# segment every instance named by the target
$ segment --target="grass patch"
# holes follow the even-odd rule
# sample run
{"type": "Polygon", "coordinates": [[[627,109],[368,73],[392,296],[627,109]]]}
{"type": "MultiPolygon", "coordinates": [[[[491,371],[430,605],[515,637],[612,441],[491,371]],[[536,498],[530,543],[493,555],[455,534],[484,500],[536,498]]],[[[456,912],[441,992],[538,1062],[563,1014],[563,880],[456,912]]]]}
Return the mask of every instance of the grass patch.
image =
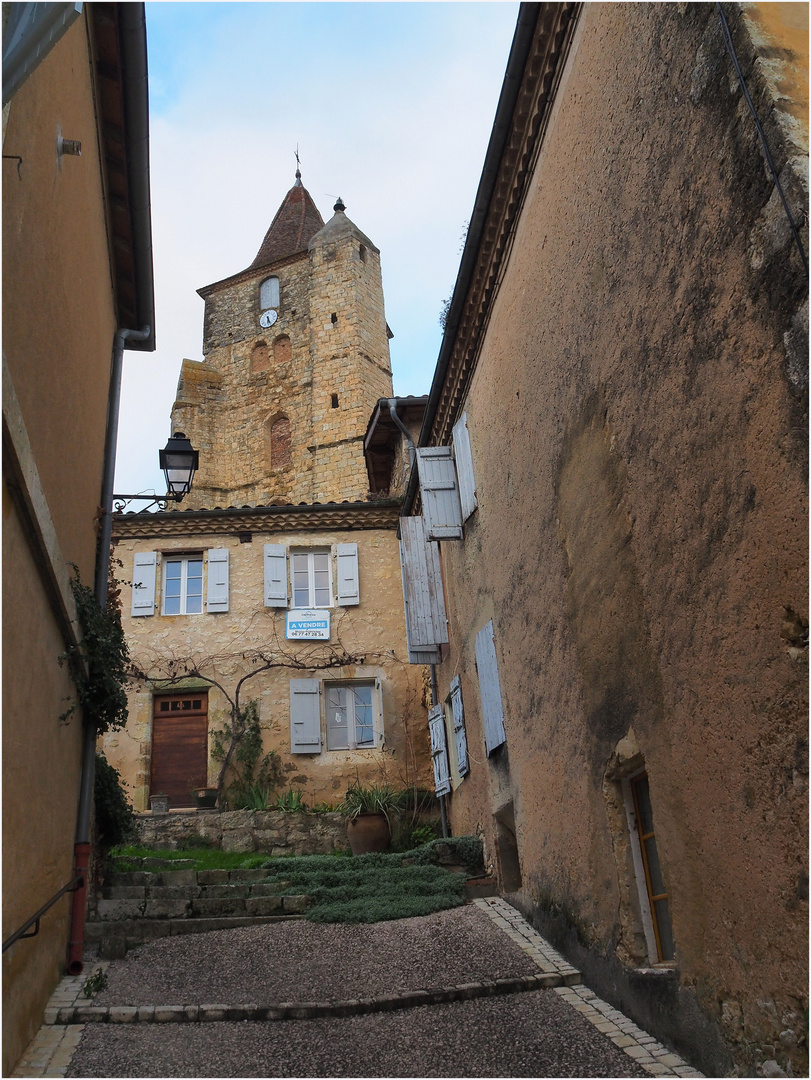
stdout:
{"type": "Polygon", "coordinates": [[[225,852],[211,848],[194,848],[179,850],[150,848],[140,845],[124,845],[111,850],[110,855],[113,872],[124,872],[142,869],[138,860],[145,858],[154,858],[168,861],[193,860],[193,870],[229,869],[246,869],[263,867],[267,861],[267,855],[252,853],[225,852]]]}

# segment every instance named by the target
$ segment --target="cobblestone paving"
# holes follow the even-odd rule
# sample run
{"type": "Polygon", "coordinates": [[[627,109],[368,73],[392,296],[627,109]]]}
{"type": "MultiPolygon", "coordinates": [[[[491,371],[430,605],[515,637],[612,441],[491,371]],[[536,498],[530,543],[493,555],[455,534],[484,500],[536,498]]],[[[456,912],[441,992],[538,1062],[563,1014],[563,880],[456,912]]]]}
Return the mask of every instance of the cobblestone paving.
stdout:
{"type": "MultiPolygon", "coordinates": [[[[607,1049],[601,1057],[599,1050],[600,1042],[581,1034],[582,1045],[576,1053],[571,1045],[573,1026],[566,1038],[571,1061],[585,1061],[592,1052],[596,1071],[592,1075],[637,1075],[699,1077],[703,1075],[583,985],[580,973],[547,943],[517,911],[502,899],[498,897],[474,900],[474,905],[492,921],[493,925],[510,938],[537,967],[544,980],[560,984],[551,990],[508,995],[498,1002],[486,997],[476,1008],[503,1009],[505,1022],[521,998],[524,1011],[536,1000],[538,1012],[542,1010],[540,993],[553,994],[593,1027],[595,1035],[605,1039],[629,1058],[627,1071],[609,1071],[609,1057],[607,1049]],[[597,1065],[604,1060],[603,1072],[597,1065]]],[[[77,1048],[88,1026],[92,1037],[87,1050],[101,1038],[112,1047],[112,1038],[134,1045],[139,1029],[144,1035],[148,1030],[163,1039],[184,1042],[206,1040],[220,1030],[223,1036],[235,1025],[226,1022],[232,1018],[224,1012],[221,1017],[213,1011],[206,1016],[202,1007],[188,1007],[189,1016],[180,1017],[181,1009],[145,1009],[141,1022],[131,1026],[142,1010],[109,1007],[102,1010],[93,1009],[94,1002],[83,997],[83,987],[87,977],[100,968],[106,971],[109,961],[90,962],[84,975],[63,978],[48,1004],[43,1027],[28,1048],[13,1077],[62,1077],[70,1075],[130,1075],[126,1071],[78,1073],[70,1069],[77,1048]],[[67,1011],[87,1008],[108,1015],[95,1017],[110,1022],[122,1034],[113,1036],[110,1024],[60,1023],[67,1011]],[[166,1014],[163,1020],[220,1020],[215,1029],[210,1023],[171,1023],[172,1035],[163,1022],[158,1030],[158,1011],[166,1014]]],[[[365,1017],[362,1022],[385,1027],[398,1023],[397,1017],[409,1011],[400,1009],[394,1015],[365,1017]]],[[[440,1010],[471,1008],[474,1004],[460,1001],[456,1004],[436,1004],[432,1009],[432,1016],[440,1017],[440,1010]]],[[[295,1024],[297,1029],[304,1030],[322,1022],[318,1020],[287,1020],[287,1025],[295,1024]]],[[[591,1075],[582,1063],[576,1072],[557,1071],[546,1075],[591,1075]]],[[[273,1026],[273,1021],[250,1024],[258,1038],[264,1029],[273,1026]]],[[[501,1075],[530,1076],[517,1061],[513,1066],[514,1071],[501,1075]]],[[[284,1075],[281,1064],[275,1061],[276,1075],[284,1075]]],[[[436,1071],[433,1075],[458,1075],[458,1073],[436,1071]]],[[[347,1019],[360,1022],[361,1016],[347,1015],[347,1019]]],[[[351,1075],[351,1071],[342,1073],[333,1070],[330,1075],[351,1075]]],[[[330,1024],[342,1025],[347,1026],[345,1021],[331,1020],[330,1024]]],[[[484,1075],[475,1071],[471,1063],[469,1075],[484,1075]]],[[[505,1064],[510,1055],[509,1048],[504,1049],[505,1064]]],[[[215,1070],[209,1075],[229,1075],[215,1070]]],[[[245,1025],[236,1025],[245,1035],[245,1025]]],[[[375,1072],[367,1071],[365,1075],[372,1076],[375,1072]]]]}

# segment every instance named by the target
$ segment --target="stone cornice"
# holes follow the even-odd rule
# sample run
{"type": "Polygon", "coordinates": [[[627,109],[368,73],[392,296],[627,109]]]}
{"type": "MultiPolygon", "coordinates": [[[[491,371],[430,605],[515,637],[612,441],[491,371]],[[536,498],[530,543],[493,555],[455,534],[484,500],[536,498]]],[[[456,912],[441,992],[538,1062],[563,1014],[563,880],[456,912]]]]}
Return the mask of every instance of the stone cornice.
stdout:
{"type": "Polygon", "coordinates": [[[199,536],[243,533],[247,532],[270,533],[381,529],[396,531],[401,503],[394,498],[374,502],[356,502],[227,508],[207,510],[170,511],[154,513],[113,514],[113,540],[143,538],[199,536]]]}
{"type": "Polygon", "coordinates": [[[507,262],[519,215],[538,156],[580,5],[568,3],[544,3],[539,5],[538,18],[512,115],[509,136],[506,140],[480,240],[474,267],[438,400],[431,430],[430,443],[443,446],[449,442],[452,427],[458,417],[476,365],[492,305],[507,262]]]}

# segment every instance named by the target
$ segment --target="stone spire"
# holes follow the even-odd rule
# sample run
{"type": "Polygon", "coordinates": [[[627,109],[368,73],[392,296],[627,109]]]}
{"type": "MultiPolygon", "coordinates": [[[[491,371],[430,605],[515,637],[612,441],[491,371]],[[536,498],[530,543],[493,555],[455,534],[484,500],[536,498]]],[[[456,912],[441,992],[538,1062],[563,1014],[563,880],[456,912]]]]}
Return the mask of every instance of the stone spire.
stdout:
{"type": "Polygon", "coordinates": [[[297,167],[295,185],[288,191],[267,232],[257,255],[249,269],[259,268],[300,252],[306,251],[310,240],[325,224],[309,193],[301,184],[301,173],[297,167]]]}

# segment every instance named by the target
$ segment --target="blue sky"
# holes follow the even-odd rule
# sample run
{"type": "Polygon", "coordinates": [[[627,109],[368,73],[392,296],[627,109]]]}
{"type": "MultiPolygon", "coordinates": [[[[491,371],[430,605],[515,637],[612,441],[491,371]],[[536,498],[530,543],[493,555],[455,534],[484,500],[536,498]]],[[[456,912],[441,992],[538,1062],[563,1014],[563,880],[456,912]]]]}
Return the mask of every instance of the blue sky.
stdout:
{"type": "Polygon", "coordinates": [[[339,193],[350,217],[380,249],[396,394],[427,393],[440,347],[439,313],[456,280],[463,231],[472,209],[517,17],[518,3],[157,3],[146,4],[150,85],[151,167],[157,346],[155,355],[125,353],[116,491],[133,492],[162,487],[156,452],[169,435],[169,418],[182,358],[202,359],[202,304],[196,289],[247,268],[294,177],[296,145],[300,154],[303,181],[326,221],[339,193]]]}

